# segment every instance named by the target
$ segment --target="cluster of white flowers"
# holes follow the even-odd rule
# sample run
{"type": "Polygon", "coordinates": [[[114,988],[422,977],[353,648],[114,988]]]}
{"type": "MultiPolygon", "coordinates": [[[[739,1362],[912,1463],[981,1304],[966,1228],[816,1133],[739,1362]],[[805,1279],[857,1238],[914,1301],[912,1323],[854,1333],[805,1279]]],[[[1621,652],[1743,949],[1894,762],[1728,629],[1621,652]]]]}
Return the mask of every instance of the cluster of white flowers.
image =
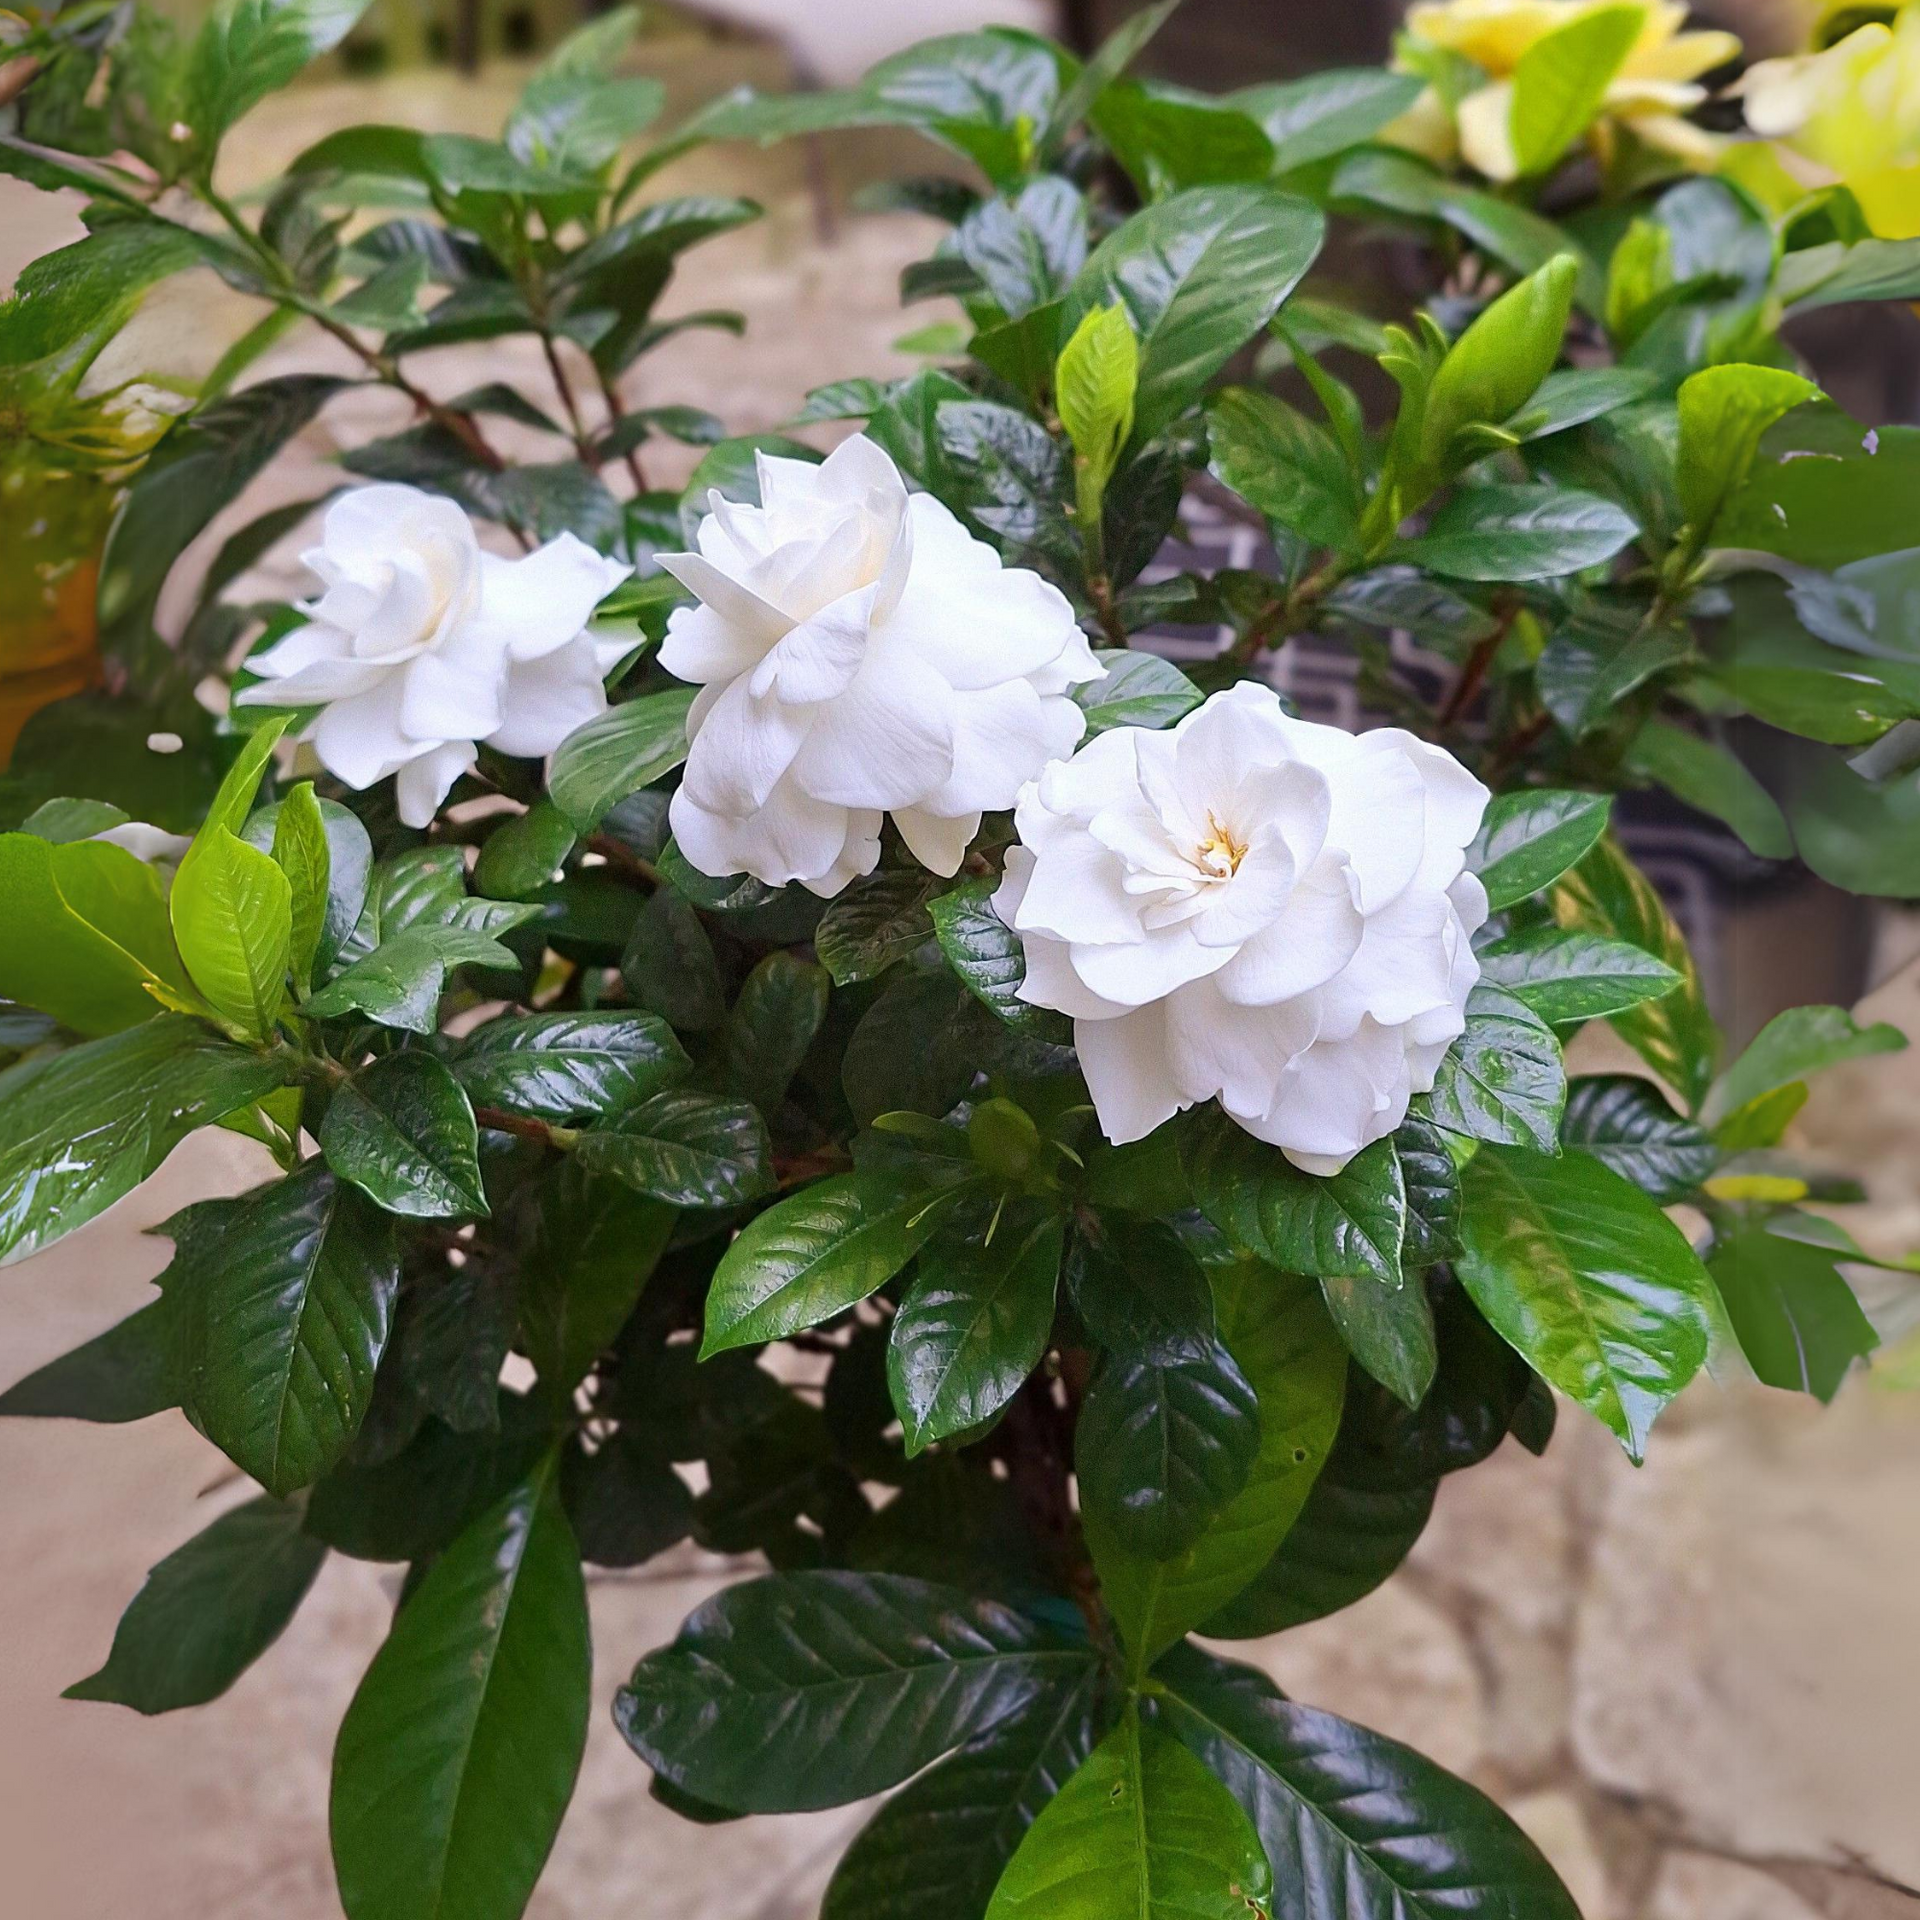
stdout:
{"type": "Polygon", "coordinates": [[[401,484],[358,488],[335,501],[325,515],[321,544],[302,556],[324,591],[302,607],[307,622],[246,663],[262,682],[239,693],[241,703],[322,708],[306,733],[326,769],[355,790],[395,775],[399,815],[409,826],[425,827],[483,742],[508,755],[542,757],[607,706],[603,675],[630,642],[598,642],[584,630],[595,606],[631,571],[566,533],[519,560],[483,552],[467,514],[453,502],[401,484]]]}
{"type": "MultiPolygon", "coordinates": [[[[1356,735],[1291,718],[1271,689],[1248,682],[1216,695],[1169,731],[1116,727],[1077,750],[1086,722],[1071,690],[1104,677],[1064,595],[1030,571],[1008,567],[931,495],[910,493],[886,453],[856,436],[820,464],[761,458],[759,507],[712,498],[694,552],[660,557],[698,601],[672,614],[660,663],[700,689],[689,718],[690,754],[669,814],[678,846],[696,868],[834,894],[876,866],[885,817],[930,871],[955,874],[986,813],[1013,808],[1017,834],[994,905],[1025,948],[1025,999],[1069,1015],[1102,1130],[1115,1143],[1140,1138],[1184,1107],[1209,1099],[1308,1172],[1330,1173],[1399,1125],[1461,1029],[1487,897],[1464,865],[1488,792],[1448,754],[1397,729],[1356,735]]],[[[310,564],[326,584],[303,626],[250,664],[268,680],[241,698],[324,708],[309,734],[328,769],[356,788],[397,772],[402,818],[424,825],[483,740],[511,754],[544,754],[605,706],[602,658],[584,627],[594,605],[627,571],[565,537],[516,562],[481,553],[459,508],[403,487],[369,487],[336,503],[310,564]]]]}

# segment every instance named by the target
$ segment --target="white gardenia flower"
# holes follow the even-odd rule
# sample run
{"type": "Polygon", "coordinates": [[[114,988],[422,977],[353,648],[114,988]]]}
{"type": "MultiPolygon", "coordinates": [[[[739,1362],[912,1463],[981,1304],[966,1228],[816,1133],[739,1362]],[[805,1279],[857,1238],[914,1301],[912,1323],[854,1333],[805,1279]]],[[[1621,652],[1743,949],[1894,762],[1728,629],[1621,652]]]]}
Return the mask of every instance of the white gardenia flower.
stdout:
{"type": "Polygon", "coordinates": [[[678,846],[696,868],[713,876],[745,872],[774,885],[796,880],[825,897],[876,867],[883,815],[891,814],[914,857],[939,875],[956,872],[985,811],[1005,809],[1045,763],[1071,752],[1086,724],[1068,689],[1104,677],[1064,595],[1031,571],[1009,568],[932,496],[909,493],[891,458],[864,436],[848,439],[821,465],[759,456],[760,508],[731,503],[714,491],[693,552],[659,557],[702,604],[674,612],[659,659],[668,672],[702,686],[687,723],[692,749],[669,815],[678,846]]]}
{"type": "Polygon", "coordinates": [[[1485,891],[1463,862],[1490,796],[1448,753],[1395,728],[1358,735],[1289,717],[1273,690],[1246,681],[1218,694],[1167,732],[1116,728],[1044,772],[1022,795],[995,909],[1022,937],[1027,969],[1022,998],[1073,1016],[1077,1049],[1105,1135],[1117,1144],[1141,1138],[1181,1109],[1217,1096],[1228,1115],[1308,1173],[1330,1174],[1404,1120],[1412,1094],[1430,1089],[1479,971],[1469,940],[1488,915],[1485,891]]]}
{"type": "Polygon", "coordinates": [[[306,733],[326,769],[355,790],[396,774],[399,815],[410,826],[425,827],[482,742],[512,756],[541,757],[606,707],[603,674],[631,642],[597,641],[584,630],[595,605],[631,570],[565,533],[522,558],[507,559],[482,551],[467,514],[451,500],[400,484],[376,484],[345,493],[325,513],[321,545],[302,555],[324,590],[300,607],[310,621],[246,663],[264,682],[237,695],[240,703],[323,708],[306,733]]]}

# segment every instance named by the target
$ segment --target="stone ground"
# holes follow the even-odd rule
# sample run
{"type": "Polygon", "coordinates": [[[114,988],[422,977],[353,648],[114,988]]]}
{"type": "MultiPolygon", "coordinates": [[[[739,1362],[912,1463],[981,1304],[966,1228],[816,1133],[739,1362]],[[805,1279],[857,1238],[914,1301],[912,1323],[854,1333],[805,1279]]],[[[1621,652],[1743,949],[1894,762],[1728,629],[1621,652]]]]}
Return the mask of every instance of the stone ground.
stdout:
{"type": "MultiPolygon", "coordinates": [[[[1298,1696],[1405,1739],[1494,1791],[1554,1859],[1592,1920],[1918,1920],[1920,1911],[1920,1412],[1920,1359],[1909,1344],[1827,1410],[1735,1380],[1701,1383],[1662,1423],[1648,1466],[1636,1473],[1597,1428],[1570,1410],[1544,1463],[1510,1445],[1481,1469],[1450,1481],[1413,1561],[1379,1593],[1338,1618],[1240,1648],[1298,1696]]],[[[392,1575],[336,1557],[280,1644],[222,1700],[199,1712],[144,1722],[113,1706],[59,1702],[59,1689],[97,1665],[144,1570],[241,1494],[223,1463],[176,1415],[121,1429],[12,1421],[0,1428],[0,1835],[11,1911],[38,1920],[325,1920],[335,1915],[324,1816],[330,1737],[391,1610],[392,1575]]],[[[776,424],[819,381],[910,365],[887,347],[902,329],[893,280],[928,232],[906,216],[821,222],[839,193],[809,194],[777,156],[700,156],[666,183],[674,191],[753,191],[769,203],[769,219],[691,256],[672,297],[678,308],[731,304],[750,316],[746,340],[692,335],[643,365],[632,398],[704,404],[741,429],[776,424]]],[[[579,1792],[532,1910],[542,1920],[636,1911],[670,1920],[807,1920],[861,1810],[691,1829],[657,1808],[604,1710],[624,1672],[717,1583],[747,1570],[688,1550],[593,1586],[596,1714],[579,1792]]],[[[152,1185],[58,1248],[0,1276],[0,1381],[13,1379],[140,1305],[165,1249],[142,1231],[190,1199],[240,1189],[271,1170],[247,1143],[209,1135],[182,1149],[152,1185]]],[[[1801,1146],[1868,1179],[1876,1199],[1851,1224],[1882,1254],[1920,1247],[1920,1066],[1879,1062],[1829,1076],[1797,1126],[1801,1146]]],[[[500,91],[407,79],[373,97],[320,87],[290,97],[238,158],[241,178],[259,179],[344,114],[486,130],[500,91]]],[[[326,485],[329,455],[395,419],[377,394],[336,409],[246,503],[249,511],[326,485]]],[[[149,313],[143,353],[203,364],[235,315],[214,290],[184,287],[149,313]]],[[[0,200],[1,272],[70,235],[71,209],[18,195],[0,200]]],[[[1920,978],[1905,970],[1867,1006],[1920,1038],[1920,978]]],[[[450,394],[477,377],[471,351],[434,370],[432,384],[450,394]]],[[[697,48],[673,76],[690,93],[712,83],[697,48]]],[[[315,342],[294,339],[277,364],[324,365],[315,342]]],[[[1890,928],[1889,963],[1914,944],[1890,928]]]]}

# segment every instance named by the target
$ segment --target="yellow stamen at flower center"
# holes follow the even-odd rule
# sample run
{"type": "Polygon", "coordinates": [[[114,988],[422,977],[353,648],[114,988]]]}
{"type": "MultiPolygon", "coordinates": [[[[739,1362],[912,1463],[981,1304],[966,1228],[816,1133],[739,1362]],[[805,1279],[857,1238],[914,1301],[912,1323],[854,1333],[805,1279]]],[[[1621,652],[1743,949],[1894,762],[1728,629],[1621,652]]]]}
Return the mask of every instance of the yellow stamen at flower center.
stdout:
{"type": "Polygon", "coordinates": [[[1236,872],[1247,851],[1247,846],[1209,810],[1207,818],[1209,837],[1198,846],[1195,856],[1196,864],[1208,875],[1218,878],[1229,878],[1236,872]]]}

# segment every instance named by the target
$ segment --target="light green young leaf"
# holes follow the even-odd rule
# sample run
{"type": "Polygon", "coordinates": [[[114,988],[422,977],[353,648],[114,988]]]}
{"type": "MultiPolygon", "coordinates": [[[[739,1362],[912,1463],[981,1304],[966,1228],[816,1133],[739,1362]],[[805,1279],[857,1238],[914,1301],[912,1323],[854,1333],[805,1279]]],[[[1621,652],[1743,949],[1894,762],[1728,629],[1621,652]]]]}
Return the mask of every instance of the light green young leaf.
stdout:
{"type": "Polygon", "coordinates": [[[1054,389],[1059,414],[1076,451],[1078,467],[1095,508],[1132,430],[1135,392],[1139,375],[1139,345],[1126,307],[1117,305],[1089,308],[1060,352],[1055,370],[1054,389]]]}
{"type": "Polygon", "coordinates": [[[330,895],[331,854],[326,825],[311,782],[301,782],[281,805],[274,827],[271,857],[288,879],[290,891],[290,928],[289,961],[298,993],[303,997],[311,990],[313,968],[327,920],[330,895]]]}
{"type": "Polygon", "coordinates": [[[1731,364],[1709,367],[1683,381],[1678,394],[1680,434],[1677,478],[1681,508],[1691,532],[1695,552],[1710,542],[1724,507],[1745,485],[1765,431],[1792,409],[1820,396],[1818,388],[1799,375],[1778,368],[1731,364]]]}
{"type": "Polygon", "coordinates": [[[1814,1005],[1791,1008],[1769,1022],[1714,1085],[1701,1114],[1709,1126],[1775,1090],[1846,1061],[1905,1049],[1909,1042],[1900,1029],[1884,1021],[1862,1028],[1843,1007],[1814,1005]]]}
{"type": "Polygon", "coordinates": [[[1646,7],[1640,5],[1616,5],[1580,14],[1563,26],[1538,38],[1522,55],[1514,70],[1507,130],[1519,174],[1539,174],[1554,165],[1592,122],[1612,81],[1647,25],[1646,7]]]}
{"type": "Polygon", "coordinates": [[[284,997],[291,947],[291,887],[286,873],[271,857],[246,844],[222,824],[203,829],[177,873],[169,904],[175,940],[195,985],[221,1014],[256,1039],[270,1034],[284,997]]]}

